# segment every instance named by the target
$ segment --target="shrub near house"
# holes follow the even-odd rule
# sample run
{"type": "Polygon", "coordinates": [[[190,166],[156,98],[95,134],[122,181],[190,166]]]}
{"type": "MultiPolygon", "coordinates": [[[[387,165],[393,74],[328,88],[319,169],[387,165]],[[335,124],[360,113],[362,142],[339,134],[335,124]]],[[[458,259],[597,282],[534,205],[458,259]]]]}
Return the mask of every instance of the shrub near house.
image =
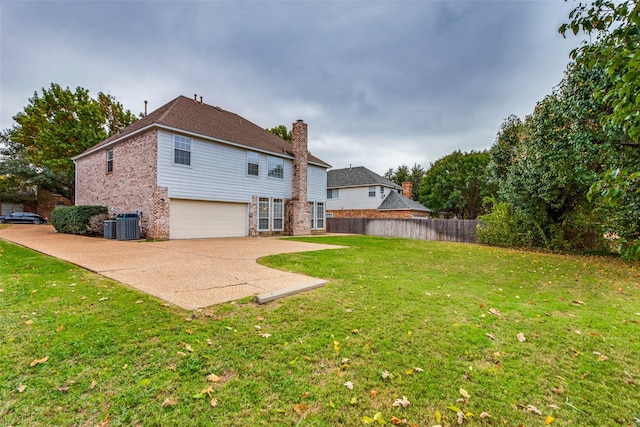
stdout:
{"type": "Polygon", "coordinates": [[[103,223],[108,217],[108,209],[104,206],[68,206],[66,207],[59,207],[52,212],[51,223],[58,232],[71,234],[86,235],[100,235],[103,231],[103,223]]]}

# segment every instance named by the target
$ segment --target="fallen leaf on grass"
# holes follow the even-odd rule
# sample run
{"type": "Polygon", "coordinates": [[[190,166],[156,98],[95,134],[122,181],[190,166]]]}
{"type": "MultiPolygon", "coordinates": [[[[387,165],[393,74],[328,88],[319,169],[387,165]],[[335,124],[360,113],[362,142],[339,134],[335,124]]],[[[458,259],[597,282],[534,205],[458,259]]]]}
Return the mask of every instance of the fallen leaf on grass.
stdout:
{"type": "Polygon", "coordinates": [[[490,414],[486,412],[482,412],[479,417],[482,419],[485,419],[490,417],[490,414]]]}
{"type": "Polygon", "coordinates": [[[465,422],[464,421],[465,416],[463,412],[459,412],[455,415],[457,415],[457,421],[459,425],[461,425],[465,422]]]}
{"type": "Polygon", "coordinates": [[[21,393],[25,391],[27,387],[26,385],[19,385],[17,390],[18,390],[19,393],[21,393]]]}
{"type": "Polygon", "coordinates": [[[185,344],[185,349],[189,352],[193,352],[193,349],[191,345],[189,344],[185,344]]]}
{"type": "Polygon", "coordinates": [[[217,398],[213,398],[212,400],[211,398],[210,405],[212,407],[216,407],[218,404],[217,398]]]}
{"type": "Polygon", "coordinates": [[[90,384],[89,388],[91,389],[89,390],[93,390],[97,385],[97,382],[96,381],[92,381],[90,384]]]}
{"type": "Polygon", "coordinates": [[[489,313],[495,315],[500,318],[502,317],[502,316],[498,310],[494,308],[490,308],[489,311],[489,313]]]}
{"type": "Polygon", "coordinates": [[[373,389],[369,392],[371,398],[373,398],[377,396],[378,392],[377,390],[373,389]]]}
{"type": "Polygon", "coordinates": [[[30,319],[24,322],[24,324],[28,326],[33,324],[34,322],[34,321],[30,319]]]}
{"type": "Polygon", "coordinates": [[[585,303],[583,301],[579,300],[572,300],[572,303],[578,305],[584,305],[585,303]]]}
{"type": "Polygon", "coordinates": [[[409,406],[410,404],[410,403],[406,397],[407,396],[403,396],[402,399],[396,399],[392,405],[392,406],[396,407],[400,407],[405,408],[409,406]]]}
{"type": "Polygon", "coordinates": [[[206,377],[208,381],[213,382],[218,382],[220,381],[220,377],[215,374],[211,373],[206,377]]]}
{"type": "Polygon", "coordinates": [[[516,336],[519,342],[525,342],[526,340],[526,339],[523,333],[518,333],[516,336]]]}
{"type": "Polygon", "coordinates": [[[403,425],[408,425],[408,423],[407,419],[400,419],[394,416],[392,416],[390,420],[391,424],[394,425],[398,426],[403,425]]]}
{"type": "Polygon", "coordinates": [[[271,334],[267,333],[258,334],[262,337],[265,338],[270,338],[271,336],[271,334]]]}
{"type": "Polygon", "coordinates": [[[470,394],[464,389],[460,388],[459,391],[462,396],[467,399],[471,398],[470,397],[470,394]]]}
{"type": "Polygon", "coordinates": [[[496,339],[494,335],[490,333],[489,333],[485,334],[485,335],[492,340],[495,340],[496,339]]]}
{"type": "Polygon", "coordinates": [[[545,419],[545,425],[549,425],[555,421],[555,418],[550,415],[546,415],[548,416],[545,419]]]}
{"type": "Polygon", "coordinates": [[[596,351],[594,351],[593,354],[598,356],[598,361],[604,361],[608,360],[608,357],[596,351]]]}
{"type": "Polygon", "coordinates": [[[50,356],[46,356],[46,357],[40,359],[36,359],[34,360],[30,363],[30,367],[33,367],[39,364],[42,364],[48,361],[49,357],[50,356]]]}
{"type": "Polygon", "coordinates": [[[542,415],[542,413],[539,409],[532,405],[527,405],[526,408],[528,412],[532,412],[538,415],[542,415]]]}
{"type": "Polygon", "coordinates": [[[292,407],[296,413],[300,414],[305,411],[307,410],[307,406],[303,403],[299,404],[293,404],[292,407]]]}
{"type": "Polygon", "coordinates": [[[381,373],[381,376],[383,380],[388,378],[390,377],[390,373],[386,370],[381,373]]]}
{"type": "Polygon", "coordinates": [[[413,370],[418,373],[420,373],[424,372],[424,370],[420,368],[416,367],[414,367],[413,370]]]}
{"type": "Polygon", "coordinates": [[[98,300],[100,301],[105,301],[109,299],[108,297],[103,297],[98,300]]]}
{"type": "Polygon", "coordinates": [[[170,398],[168,398],[162,403],[162,407],[169,407],[178,405],[178,401],[174,399],[170,398]]]}
{"type": "Polygon", "coordinates": [[[353,386],[354,387],[352,382],[350,381],[348,381],[344,383],[344,387],[345,385],[349,390],[353,390],[353,386]]]}
{"type": "Polygon", "coordinates": [[[59,387],[58,390],[58,391],[63,392],[67,392],[69,389],[69,387],[67,386],[63,387],[59,387]]]}

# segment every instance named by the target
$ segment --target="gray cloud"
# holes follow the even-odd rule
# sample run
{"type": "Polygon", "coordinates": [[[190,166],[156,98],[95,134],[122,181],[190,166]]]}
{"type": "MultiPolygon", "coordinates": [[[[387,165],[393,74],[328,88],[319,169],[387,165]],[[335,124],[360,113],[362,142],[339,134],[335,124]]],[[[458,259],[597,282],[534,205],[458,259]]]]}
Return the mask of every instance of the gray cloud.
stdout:
{"type": "Polygon", "coordinates": [[[571,50],[579,41],[562,39],[556,31],[573,5],[560,1],[343,1],[163,2],[2,2],[1,6],[0,128],[12,126],[11,117],[23,109],[32,93],[54,82],[71,87],[82,86],[94,93],[109,92],[132,111],[141,113],[145,99],[152,110],[179,95],[201,94],[206,102],[236,112],[264,127],[289,124],[301,117],[309,124],[312,152],[336,167],[364,165],[380,173],[402,164],[424,166],[455,150],[485,149],[492,144],[502,119],[513,113],[524,116],[560,81],[571,50]]]}

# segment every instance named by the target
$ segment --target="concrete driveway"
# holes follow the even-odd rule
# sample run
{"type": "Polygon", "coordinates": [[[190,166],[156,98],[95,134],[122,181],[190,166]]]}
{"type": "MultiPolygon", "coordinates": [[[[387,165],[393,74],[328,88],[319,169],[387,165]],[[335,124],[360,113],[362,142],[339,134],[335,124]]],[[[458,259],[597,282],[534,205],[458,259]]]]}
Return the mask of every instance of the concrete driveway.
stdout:
{"type": "Polygon", "coordinates": [[[50,225],[12,225],[0,230],[0,238],[75,264],[186,309],[194,309],[256,295],[260,302],[268,301],[279,296],[315,288],[324,284],[323,280],[303,275],[281,271],[258,265],[256,260],[267,255],[341,248],[337,246],[289,241],[275,238],[230,238],[164,241],[160,242],[121,241],[56,233],[50,225]]]}

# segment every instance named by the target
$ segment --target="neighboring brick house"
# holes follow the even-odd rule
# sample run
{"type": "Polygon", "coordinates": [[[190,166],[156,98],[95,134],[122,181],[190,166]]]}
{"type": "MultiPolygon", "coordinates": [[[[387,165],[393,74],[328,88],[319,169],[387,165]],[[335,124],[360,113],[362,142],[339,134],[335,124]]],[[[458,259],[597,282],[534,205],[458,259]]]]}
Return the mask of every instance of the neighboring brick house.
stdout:
{"type": "Polygon", "coordinates": [[[331,166],[307,152],[307,125],[300,119],[292,125],[293,144],[289,143],[238,115],[181,95],[129,126],[122,131],[75,157],[76,171],[76,205],[106,205],[112,214],[141,211],[141,231],[143,236],[156,239],[168,239],[249,236],[268,234],[302,235],[325,230],[326,170],[331,166]]]}
{"type": "Polygon", "coordinates": [[[63,196],[35,187],[27,191],[10,194],[0,194],[0,215],[9,215],[15,212],[30,212],[39,214],[46,217],[51,218],[51,214],[54,209],[59,206],[67,206],[72,204],[70,200],[63,196]]]}
{"type": "Polygon", "coordinates": [[[431,210],[411,199],[412,189],[412,182],[405,182],[402,187],[364,167],[359,166],[327,171],[327,217],[331,218],[410,218],[417,217],[426,218],[430,216],[431,210]]]}

